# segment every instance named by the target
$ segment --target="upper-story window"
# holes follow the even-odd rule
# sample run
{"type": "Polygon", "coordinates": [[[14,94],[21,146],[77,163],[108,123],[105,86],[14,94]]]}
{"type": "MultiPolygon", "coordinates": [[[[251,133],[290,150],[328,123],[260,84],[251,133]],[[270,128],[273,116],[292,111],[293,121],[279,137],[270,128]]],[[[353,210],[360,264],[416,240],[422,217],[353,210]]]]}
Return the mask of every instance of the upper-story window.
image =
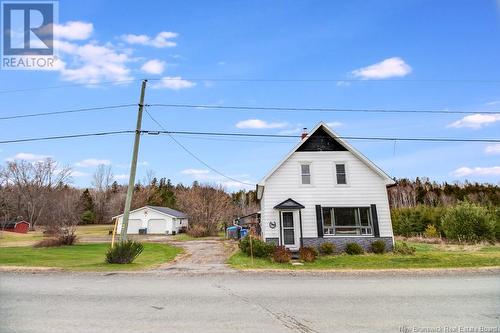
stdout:
{"type": "Polygon", "coordinates": [[[338,163],[340,164],[335,164],[336,172],[336,183],[340,185],[345,184],[347,184],[347,178],[346,169],[346,165],[342,163],[338,163]]]}
{"type": "Polygon", "coordinates": [[[301,164],[301,183],[303,184],[307,184],[307,185],[311,184],[311,179],[310,164],[301,164]]]}

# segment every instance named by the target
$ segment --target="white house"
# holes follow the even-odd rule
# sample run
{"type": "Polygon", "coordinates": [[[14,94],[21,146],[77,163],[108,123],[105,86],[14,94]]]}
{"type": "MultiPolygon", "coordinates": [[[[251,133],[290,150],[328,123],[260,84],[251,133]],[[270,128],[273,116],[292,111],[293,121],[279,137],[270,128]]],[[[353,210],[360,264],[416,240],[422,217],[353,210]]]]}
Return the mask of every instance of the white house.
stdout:
{"type": "Polygon", "coordinates": [[[347,242],[355,242],[367,249],[374,240],[383,240],[389,250],[393,247],[394,241],[388,200],[387,187],[394,184],[393,180],[382,170],[348,143],[342,139],[322,121],[308,134],[303,134],[302,139],[279,164],[274,167],[257,185],[257,197],[260,201],[261,209],[261,227],[263,238],[268,242],[284,245],[292,250],[297,250],[302,246],[317,246],[324,242],[330,242],[336,245],[337,250],[342,250],[347,242]]]}
{"type": "MultiPolygon", "coordinates": [[[[186,214],[182,212],[166,207],[151,206],[145,206],[130,212],[127,233],[130,234],[138,234],[140,229],[146,229],[146,234],[168,234],[179,233],[180,230],[188,227],[188,218],[186,214]]],[[[117,227],[118,233],[121,229],[123,218],[123,214],[116,216],[112,219],[118,219],[117,227]]]]}

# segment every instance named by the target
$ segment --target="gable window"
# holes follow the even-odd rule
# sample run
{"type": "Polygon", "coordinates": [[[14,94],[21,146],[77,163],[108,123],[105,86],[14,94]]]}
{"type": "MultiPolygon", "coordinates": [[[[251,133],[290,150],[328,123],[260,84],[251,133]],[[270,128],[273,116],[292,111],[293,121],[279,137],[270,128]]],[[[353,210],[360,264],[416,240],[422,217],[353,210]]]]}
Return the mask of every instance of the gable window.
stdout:
{"type": "Polygon", "coordinates": [[[322,212],[323,214],[323,231],[324,235],[348,236],[353,235],[372,235],[373,232],[371,216],[369,207],[336,207],[332,208],[324,207],[322,212]]]}
{"type": "Polygon", "coordinates": [[[301,164],[301,183],[303,184],[307,184],[307,185],[311,184],[311,177],[310,168],[310,164],[301,164]]]}
{"type": "Polygon", "coordinates": [[[343,185],[347,184],[346,165],[342,163],[343,164],[335,164],[336,172],[336,183],[339,185],[343,185]]]}

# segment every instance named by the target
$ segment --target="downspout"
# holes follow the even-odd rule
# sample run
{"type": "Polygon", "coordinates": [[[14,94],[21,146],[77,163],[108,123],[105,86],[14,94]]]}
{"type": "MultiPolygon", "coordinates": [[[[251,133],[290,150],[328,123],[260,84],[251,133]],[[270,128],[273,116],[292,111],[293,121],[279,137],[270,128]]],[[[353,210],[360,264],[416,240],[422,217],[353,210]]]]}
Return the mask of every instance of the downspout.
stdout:
{"type": "Polygon", "coordinates": [[[299,217],[300,233],[300,246],[302,249],[303,245],[303,233],[302,222],[302,218],[301,209],[299,209],[299,217]]]}
{"type": "Polygon", "coordinates": [[[279,229],[280,227],[279,234],[279,244],[280,246],[284,245],[282,243],[283,234],[282,236],[283,231],[282,228],[282,223],[281,210],[278,210],[279,216],[279,229]]]}

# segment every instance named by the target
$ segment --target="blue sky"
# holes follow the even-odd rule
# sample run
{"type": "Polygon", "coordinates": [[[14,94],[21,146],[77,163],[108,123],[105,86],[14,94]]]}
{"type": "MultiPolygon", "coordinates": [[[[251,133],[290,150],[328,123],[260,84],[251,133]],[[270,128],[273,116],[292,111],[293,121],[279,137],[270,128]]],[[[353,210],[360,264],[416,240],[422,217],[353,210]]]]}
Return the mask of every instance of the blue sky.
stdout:
{"type": "MultiPolygon", "coordinates": [[[[377,114],[152,108],[148,111],[168,129],[179,130],[299,134],[302,127],[311,128],[321,120],[332,124],[335,131],[346,136],[378,136],[492,138],[499,136],[500,115],[483,115],[480,111],[500,111],[500,82],[459,81],[464,80],[500,80],[500,3],[495,1],[400,1],[120,1],[60,1],[57,41],[61,61],[55,71],[0,71],[0,90],[79,84],[94,84],[62,88],[0,94],[1,115],[19,114],[138,102],[140,81],[111,84],[102,82],[146,78],[170,78],[164,81],[151,81],[146,92],[146,103],[175,103],[271,106],[456,110],[477,111],[474,115],[377,114]],[[362,79],[354,82],[219,82],[210,78],[261,79],[362,79]],[[417,80],[442,80],[459,80],[450,82],[417,80]]],[[[399,177],[426,176],[438,181],[469,180],[500,183],[500,145],[471,143],[426,143],[353,141],[355,146],[392,176],[399,177]]],[[[87,187],[98,162],[110,165],[119,182],[126,183],[133,140],[129,135],[1,145],[0,159],[24,158],[32,161],[47,155],[73,168],[73,184],[87,187]]],[[[177,136],[178,140],[211,166],[234,178],[254,184],[294,146],[296,139],[238,139],[218,140],[177,136]]],[[[0,139],[131,129],[135,127],[136,107],[48,117],[1,121],[0,139]]],[[[223,183],[230,190],[239,189],[241,185],[218,176],[183,151],[166,136],[142,136],[138,180],[150,169],[158,176],[189,184],[194,180],[223,183]]],[[[145,116],[142,128],[154,130],[158,127],[145,116]]]]}

